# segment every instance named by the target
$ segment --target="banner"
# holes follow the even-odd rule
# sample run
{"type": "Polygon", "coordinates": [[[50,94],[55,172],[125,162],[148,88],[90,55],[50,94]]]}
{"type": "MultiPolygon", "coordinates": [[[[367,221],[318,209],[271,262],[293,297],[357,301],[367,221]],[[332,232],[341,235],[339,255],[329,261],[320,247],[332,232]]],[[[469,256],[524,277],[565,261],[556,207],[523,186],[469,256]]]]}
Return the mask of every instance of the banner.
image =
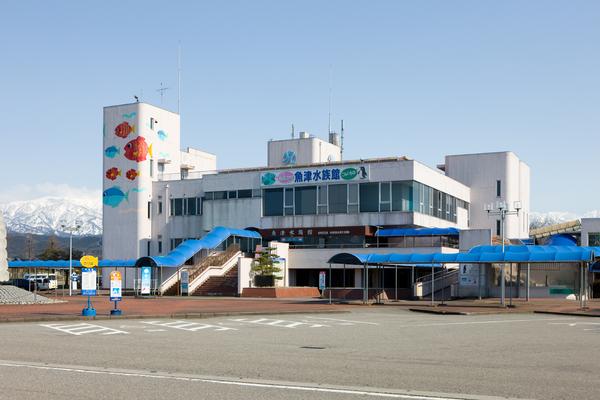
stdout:
{"type": "Polygon", "coordinates": [[[141,267],[141,294],[150,294],[151,292],[151,267],[147,266],[143,266],[145,267],[141,267]]]}
{"type": "Polygon", "coordinates": [[[261,174],[261,186],[291,185],[296,184],[319,183],[325,183],[332,182],[336,183],[352,181],[358,181],[369,180],[369,166],[359,165],[361,166],[342,166],[330,168],[310,168],[294,170],[276,171],[265,172],[261,174]]]}
{"type": "Polygon", "coordinates": [[[324,271],[320,271],[319,276],[319,288],[320,290],[324,290],[326,287],[326,272],[324,271]]]}
{"type": "Polygon", "coordinates": [[[122,284],[121,273],[118,271],[112,271],[110,274],[110,301],[118,301],[122,300],[122,284]]]}

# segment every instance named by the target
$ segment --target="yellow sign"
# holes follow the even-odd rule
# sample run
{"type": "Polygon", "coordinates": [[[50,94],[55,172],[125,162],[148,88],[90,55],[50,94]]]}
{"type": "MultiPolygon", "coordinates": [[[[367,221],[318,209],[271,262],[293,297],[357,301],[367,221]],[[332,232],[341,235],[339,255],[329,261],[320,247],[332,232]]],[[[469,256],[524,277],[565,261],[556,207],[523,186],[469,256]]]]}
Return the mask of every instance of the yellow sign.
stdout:
{"type": "Polygon", "coordinates": [[[85,255],[87,256],[83,256],[80,260],[82,266],[86,268],[93,268],[98,266],[98,257],[96,257],[89,255],[85,255]]]}
{"type": "Polygon", "coordinates": [[[115,280],[120,281],[121,279],[121,273],[118,271],[112,271],[110,274],[110,279],[111,281],[115,280]]]}

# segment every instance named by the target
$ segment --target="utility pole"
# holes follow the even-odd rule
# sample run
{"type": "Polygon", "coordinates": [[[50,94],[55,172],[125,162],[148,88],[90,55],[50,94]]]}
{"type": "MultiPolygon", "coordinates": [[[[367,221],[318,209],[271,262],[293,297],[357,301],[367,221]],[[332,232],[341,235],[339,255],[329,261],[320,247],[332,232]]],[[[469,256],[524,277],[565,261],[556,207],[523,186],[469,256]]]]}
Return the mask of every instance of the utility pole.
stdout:
{"type": "Polygon", "coordinates": [[[70,233],[69,248],[69,274],[68,278],[69,288],[69,296],[72,296],[72,260],[73,238],[73,232],[78,232],[81,228],[81,223],[78,221],[76,221],[75,226],[68,226],[64,224],[61,224],[62,229],[70,233]]]}
{"type": "MultiPolygon", "coordinates": [[[[500,216],[501,223],[500,226],[500,234],[502,242],[502,249],[503,259],[504,261],[505,249],[505,226],[506,216],[511,215],[518,215],[521,208],[521,201],[514,201],[513,210],[509,210],[509,208],[505,201],[499,201],[495,204],[488,204],[484,205],[484,210],[490,215],[495,215],[500,216]]],[[[501,305],[505,307],[505,262],[503,262],[501,269],[501,305]]],[[[510,294],[509,307],[513,307],[512,302],[512,273],[511,276],[511,289],[510,294]]]]}

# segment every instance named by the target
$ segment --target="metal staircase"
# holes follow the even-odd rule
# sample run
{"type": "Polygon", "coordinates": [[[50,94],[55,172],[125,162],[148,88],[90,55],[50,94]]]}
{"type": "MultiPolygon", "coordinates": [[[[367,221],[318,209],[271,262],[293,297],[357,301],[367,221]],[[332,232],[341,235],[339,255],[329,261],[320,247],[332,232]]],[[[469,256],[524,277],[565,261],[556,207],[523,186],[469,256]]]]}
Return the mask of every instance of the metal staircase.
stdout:
{"type": "Polygon", "coordinates": [[[451,270],[442,270],[434,272],[433,278],[431,274],[423,276],[417,279],[413,286],[413,296],[416,298],[424,298],[427,296],[431,295],[432,289],[432,277],[433,279],[433,289],[435,293],[442,292],[443,297],[449,297],[451,292],[451,286],[458,283],[459,269],[453,269],[451,270]]]}

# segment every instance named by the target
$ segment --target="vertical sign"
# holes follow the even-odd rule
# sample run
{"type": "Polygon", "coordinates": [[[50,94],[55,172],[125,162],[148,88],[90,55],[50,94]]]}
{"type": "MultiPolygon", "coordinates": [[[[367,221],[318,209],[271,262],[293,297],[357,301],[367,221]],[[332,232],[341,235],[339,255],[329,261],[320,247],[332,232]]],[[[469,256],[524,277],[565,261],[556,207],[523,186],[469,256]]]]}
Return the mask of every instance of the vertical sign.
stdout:
{"type": "Polygon", "coordinates": [[[142,268],[141,266],[141,294],[150,294],[151,290],[151,267],[147,266],[143,266],[142,268]]]}
{"type": "Polygon", "coordinates": [[[96,284],[97,274],[95,268],[82,268],[82,290],[81,294],[84,296],[96,296],[96,284]]]}
{"type": "Polygon", "coordinates": [[[186,270],[182,270],[180,273],[181,293],[183,295],[188,295],[189,285],[189,272],[186,270]]]}
{"type": "Polygon", "coordinates": [[[112,271],[110,274],[110,301],[118,301],[122,300],[122,284],[121,273],[118,271],[112,271]]]}
{"type": "Polygon", "coordinates": [[[319,276],[319,288],[320,290],[324,290],[326,287],[326,272],[324,271],[320,271],[319,276]]]}

